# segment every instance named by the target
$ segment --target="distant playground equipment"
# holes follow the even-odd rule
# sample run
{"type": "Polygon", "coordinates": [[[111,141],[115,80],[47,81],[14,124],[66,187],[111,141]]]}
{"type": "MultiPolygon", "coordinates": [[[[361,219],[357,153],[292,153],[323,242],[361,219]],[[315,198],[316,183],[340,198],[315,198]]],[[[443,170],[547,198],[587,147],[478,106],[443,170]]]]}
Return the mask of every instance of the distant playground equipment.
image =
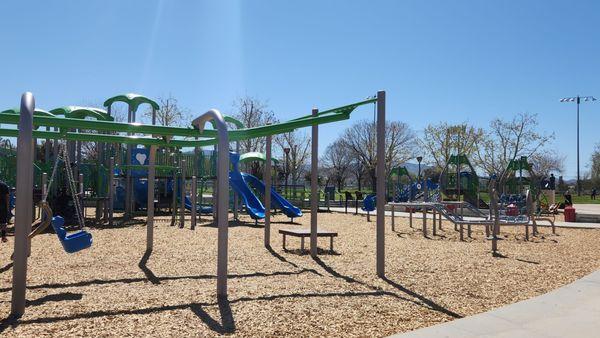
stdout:
{"type": "Polygon", "coordinates": [[[554,202],[554,190],[550,190],[549,183],[545,186],[544,180],[535,173],[533,166],[525,155],[521,157],[510,161],[504,171],[499,183],[501,193],[499,200],[503,208],[512,210],[512,214],[517,213],[522,213],[526,206],[526,193],[528,192],[532,195],[535,212],[539,215],[545,214],[554,216],[557,207],[554,202]]]}
{"type": "Polygon", "coordinates": [[[478,208],[489,208],[486,202],[481,199],[479,194],[480,184],[479,178],[475,170],[465,154],[459,154],[457,155],[450,155],[449,159],[440,176],[440,189],[443,194],[451,200],[460,201],[462,196],[462,200],[478,208]]]}
{"type": "Polygon", "coordinates": [[[419,177],[416,180],[412,178],[406,167],[402,166],[391,169],[390,177],[391,187],[387,189],[393,193],[393,197],[387,199],[396,202],[421,201],[426,201],[439,200],[440,198],[439,185],[434,183],[431,179],[419,177]]]}
{"type": "Polygon", "coordinates": [[[424,237],[428,237],[427,213],[431,211],[433,218],[431,228],[432,235],[436,236],[437,230],[442,230],[442,219],[453,223],[455,231],[460,231],[460,241],[465,241],[464,230],[467,226],[467,236],[471,238],[471,226],[484,226],[486,238],[492,241],[492,253],[497,256],[498,250],[498,243],[501,226],[523,226],[525,230],[525,240],[529,241],[531,228],[531,232],[534,236],[538,235],[538,222],[545,221],[549,223],[552,228],[552,233],[555,234],[555,225],[553,219],[540,217],[536,215],[533,197],[532,193],[527,189],[525,196],[525,208],[515,215],[511,215],[502,209],[502,204],[499,200],[495,178],[491,178],[488,187],[488,193],[490,197],[490,214],[483,213],[466,201],[415,202],[392,202],[388,204],[391,208],[392,218],[392,230],[394,229],[395,207],[404,207],[409,213],[409,226],[413,227],[413,212],[419,209],[422,213],[422,232],[424,237]],[[470,209],[476,215],[465,216],[457,211],[465,208],[470,209]]]}

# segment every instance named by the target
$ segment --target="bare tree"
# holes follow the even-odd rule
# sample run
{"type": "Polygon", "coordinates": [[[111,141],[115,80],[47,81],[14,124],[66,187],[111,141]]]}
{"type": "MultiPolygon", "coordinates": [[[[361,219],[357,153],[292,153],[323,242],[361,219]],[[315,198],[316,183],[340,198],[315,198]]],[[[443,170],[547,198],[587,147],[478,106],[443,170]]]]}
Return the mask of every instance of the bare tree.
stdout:
{"type": "Polygon", "coordinates": [[[419,142],[422,147],[431,157],[425,156],[425,160],[433,164],[438,168],[444,168],[449,160],[450,156],[459,152],[470,158],[476,152],[476,148],[484,133],[482,129],[470,126],[465,123],[453,125],[444,122],[437,124],[430,124],[425,128],[423,137],[419,142]]]}
{"type": "MultiPolygon", "coordinates": [[[[376,125],[372,121],[364,120],[356,123],[346,130],[340,140],[353,156],[356,156],[362,164],[370,177],[373,189],[375,190],[376,184],[376,166],[377,162],[376,151],[376,125]]],[[[416,148],[416,137],[414,133],[407,124],[395,121],[387,121],[386,128],[385,146],[386,150],[385,157],[385,163],[387,170],[386,176],[389,175],[389,170],[393,167],[405,162],[415,156],[416,148]]]]}
{"type": "Polygon", "coordinates": [[[280,134],[275,137],[275,143],[279,146],[278,153],[282,160],[282,164],[285,169],[286,161],[286,157],[284,149],[288,148],[289,150],[288,159],[289,161],[287,170],[285,170],[289,179],[291,176],[292,184],[295,186],[302,176],[305,171],[306,164],[311,154],[311,144],[306,133],[300,130],[296,130],[291,132],[280,134]]]}
{"type": "Polygon", "coordinates": [[[537,114],[521,113],[509,120],[505,120],[498,118],[494,119],[490,124],[490,129],[478,144],[477,151],[477,161],[476,165],[483,170],[489,175],[496,174],[502,175],[507,166],[510,161],[522,156],[526,156],[532,158],[536,155],[550,142],[555,138],[554,134],[545,134],[538,131],[537,114]]]}
{"type": "MultiPolygon", "coordinates": [[[[82,155],[82,159],[92,161],[98,160],[98,153],[97,142],[81,142],[82,155]]],[[[111,106],[111,117],[113,117],[114,121],[122,123],[127,121],[127,117],[128,113],[126,108],[125,110],[125,105],[116,104],[111,106]]],[[[83,106],[88,107],[102,107],[102,104],[97,101],[87,102],[81,105],[83,106]]],[[[94,134],[99,132],[96,130],[81,130],[81,132],[90,133],[94,134]]],[[[57,142],[57,140],[53,140],[49,146],[51,146],[53,142],[57,142]]]]}
{"type": "Polygon", "coordinates": [[[592,153],[590,161],[590,178],[595,186],[600,185],[600,143],[597,143],[592,153]]]}
{"type": "Polygon", "coordinates": [[[542,177],[549,176],[551,172],[562,173],[564,170],[564,157],[552,151],[545,150],[537,152],[531,156],[530,161],[533,165],[535,174],[542,177]]]}
{"type": "Polygon", "coordinates": [[[362,161],[360,161],[357,157],[353,157],[350,162],[349,171],[355,180],[357,185],[357,188],[359,191],[362,190],[362,183],[366,174],[366,170],[364,165],[362,161]]]}
{"type": "Polygon", "coordinates": [[[334,181],[339,192],[343,188],[344,184],[350,173],[351,163],[351,157],[347,149],[342,141],[338,139],[327,147],[322,160],[325,168],[327,168],[329,179],[334,181]]]}
{"type": "MultiPolygon", "coordinates": [[[[190,116],[188,111],[179,106],[178,100],[170,94],[166,97],[159,97],[158,100],[159,108],[156,112],[156,121],[157,125],[166,126],[182,126],[190,124],[190,116]]],[[[144,112],[144,116],[149,119],[153,118],[152,117],[152,109],[148,109],[144,112]]]]}
{"type": "MultiPolygon", "coordinates": [[[[269,110],[266,102],[263,102],[256,98],[248,96],[238,98],[233,102],[232,115],[234,117],[244,124],[245,128],[249,128],[263,126],[277,121],[273,112],[269,110]]],[[[239,141],[240,149],[240,154],[251,152],[265,152],[266,139],[262,136],[257,138],[250,138],[239,141]]],[[[250,173],[260,176],[260,163],[255,161],[248,164],[250,173]]]]}
{"type": "MultiPolygon", "coordinates": [[[[277,121],[273,112],[268,109],[267,103],[252,97],[247,96],[245,97],[236,99],[233,104],[233,116],[244,124],[245,128],[249,128],[263,126],[269,123],[273,123],[277,121]]],[[[240,151],[244,153],[247,152],[265,152],[265,137],[260,137],[258,138],[254,138],[242,140],[240,142],[240,151]]]]}

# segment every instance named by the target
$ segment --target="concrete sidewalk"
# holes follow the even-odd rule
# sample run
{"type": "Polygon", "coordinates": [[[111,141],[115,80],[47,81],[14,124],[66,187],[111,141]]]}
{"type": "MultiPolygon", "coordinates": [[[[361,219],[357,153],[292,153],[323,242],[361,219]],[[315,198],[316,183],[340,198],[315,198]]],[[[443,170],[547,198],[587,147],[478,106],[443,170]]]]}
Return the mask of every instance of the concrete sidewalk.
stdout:
{"type": "MultiPolygon", "coordinates": [[[[600,223],[567,222],[557,221],[555,223],[556,227],[566,228],[587,229],[600,229],[600,223]]],[[[409,212],[403,212],[395,211],[394,213],[395,217],[409,218],[409,212]]],[[[422,217],[422,212],[413,212],[413,221],[418,222],[422,217]]],[[[344,213],[346,208],[340,207],[330,207],[330,211],[344,213]]],[[[540,221],[537,226],[544,227],[550,227],[549,223],[544,221],[540,221]]],[[[348,214],[355,214],[355,208],[348,208],[348,214]]],[[[367,213],[359,208],[358,213],[361,215],[367,215],[367,213]]],[[[470,217],[466,216],[465,219],[468,220],[475,220],[479,218],[474,217],[470,217]]],[[[433,219],[433,215],[430,213],[426,214],[427,219],[433,219]]],[[[385,211],[385,215],[391,217],[392,213],[388,210],[389,211],[385,211]]],[[[375,216],[378,212],[374,211],[370,212],[371,216],[375,216]]],[[[375,217],[371,220],[374,221],[375,217]]]]}
{"type": "Polygon", "coordinates": [[[483,313],[402,334],[394,335],[393,337],[409,338],[454,337],[594,337],[600,336],[600,270],[570,284],[540,296],[483,313]]]}

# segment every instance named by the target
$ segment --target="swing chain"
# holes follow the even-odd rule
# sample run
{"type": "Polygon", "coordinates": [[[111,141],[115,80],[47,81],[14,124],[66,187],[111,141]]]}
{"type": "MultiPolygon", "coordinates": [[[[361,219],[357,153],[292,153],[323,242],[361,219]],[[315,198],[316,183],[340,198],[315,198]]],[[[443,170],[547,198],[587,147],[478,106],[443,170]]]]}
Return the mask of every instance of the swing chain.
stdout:
{"type": "Polygon", "coordinates": [[[67,174],[67,179],[69,184],[69,188],[72,196],[75,209],[77,215],[77,219],[80,229],[84,227],[84,222],[83,218],[82,207],[80,204],[79,194],[77,193],[77,189],[75,183],[74,176],[72,171],[70,158],[66,147],[62,147],[62,152],[65,164],[65,170],[67,174]]]}

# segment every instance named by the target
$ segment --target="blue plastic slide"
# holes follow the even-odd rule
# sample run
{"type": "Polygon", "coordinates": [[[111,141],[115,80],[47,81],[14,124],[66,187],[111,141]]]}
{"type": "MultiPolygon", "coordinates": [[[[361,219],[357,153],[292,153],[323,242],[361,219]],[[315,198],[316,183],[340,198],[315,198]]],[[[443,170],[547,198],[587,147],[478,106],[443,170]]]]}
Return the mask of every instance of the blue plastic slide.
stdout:
{"type": "MultiPolygon", "coordinates": [[[[212,213],[213,208],[210,206],[203,206],[199,204],[197,204],[196,207],[197,212],[199,212],[204,214],[208,214],[212,213]]],[[[191,200],[189,196],[185,196],[184,205],[185,203],[185,208],[188,210],[192,210],[192,204],[191,200]]]]}
{"type": "Polygon", "coordinates": [[[265,218],[265,208],[260,201],[248,186],[244,180],[239,170],[239,159],[240,155],[236,153],[230,152],[230,159],[233,169],[229,174],[229,182],[234,191],[242,198],[242,201],[245,206],[248,213],[252,218],[256,220],[265,218]]]}
{"type": "MultiPolygon", "coordinates": [[[[211,214],[213,210],[212,206],[202,206],[201,204],[197,204],[196,207],[196,211],[205,214],[211,214]]],[[[186,195],[184,199],[184,205],[186,209],[191,211],[192,209],[192,204],[190,196],[186,195]]],[[[173,189],[173,180],[169,179],[167,183],[167,189],[168,193],[172,193],[173,189]]],[[[177,179],[177,186],[179,192],[181,188],[181,179],[177,179]]],[[[179,202],[180,198],[180,193],[178,193],[177,199],[179,202]]]]}
{"type": "Polygon", "coordinates": [[[260,201],[247,185],[239,171],[231,171],[229,174],[229,179],[230,185],[234,190],[242,199],[248,213],[251,217],[256,220],[265,218],[265,208],[260,201]]]}
{"type": "MultiPolygon", "coordinates": [[[[274,188],[271,188],[272,201],[271,202],[271,207],[281,209],[285,215],[291,218],[302,217],[302,212],[300,208],[296,207],[287,200],[282,196],[278,194],[274,188]]],[[[242,173],[241,175],[245,182],[252,186],[260,192],[264,197],[265,189],[265,184],[260,180],[256,177],[250,174],[242,173]]]]}

